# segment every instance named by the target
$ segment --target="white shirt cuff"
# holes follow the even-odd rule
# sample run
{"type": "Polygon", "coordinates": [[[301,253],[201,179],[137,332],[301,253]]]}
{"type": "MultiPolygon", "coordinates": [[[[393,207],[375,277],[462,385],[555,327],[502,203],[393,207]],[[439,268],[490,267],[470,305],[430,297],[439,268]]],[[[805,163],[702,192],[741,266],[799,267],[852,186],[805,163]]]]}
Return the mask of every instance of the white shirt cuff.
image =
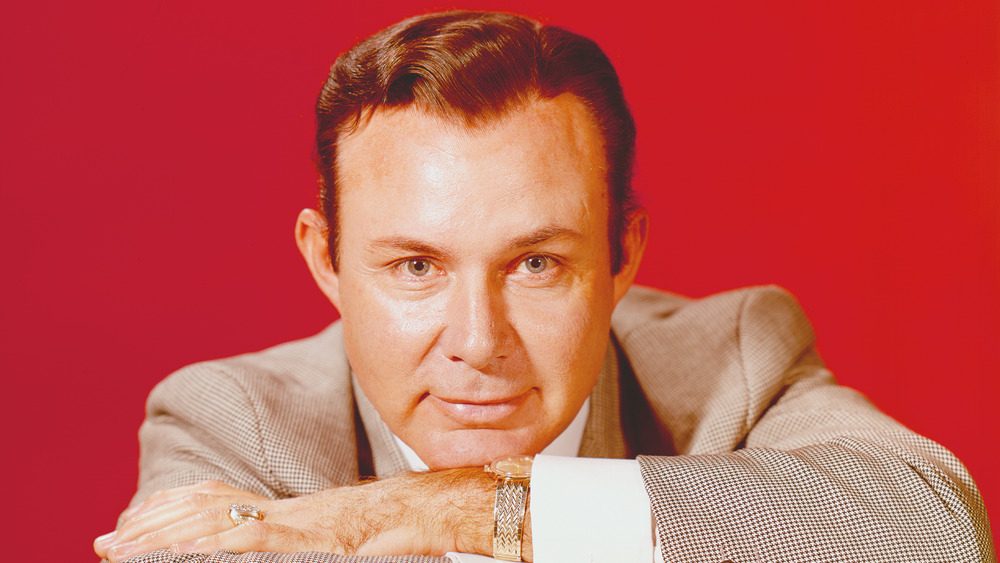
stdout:
{"type": "Polygon", "coordinates": [[[530,503],[533,558],[536,563],[568,561],[588,561],[596,563],[654,562],[655,532],[651,510],[638,462],[634,460],[559,457],[539,454],[535,456],[532,467],[530,503]]]}

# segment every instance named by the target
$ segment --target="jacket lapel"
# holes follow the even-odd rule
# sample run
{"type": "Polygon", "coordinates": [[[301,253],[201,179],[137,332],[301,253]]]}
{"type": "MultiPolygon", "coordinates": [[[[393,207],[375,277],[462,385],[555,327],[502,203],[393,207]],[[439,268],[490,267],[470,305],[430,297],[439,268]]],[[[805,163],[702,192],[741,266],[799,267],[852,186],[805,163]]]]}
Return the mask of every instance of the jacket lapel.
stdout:
{"type": "Polygon", "coordinates": [[[383,479],[409,471],[408,465],[391,432],[371,403],[362,391],[352,371],[351,379],[354,396],[363,425],[371,448],[372,459],[376,478],[383,479]]]}
{"type": "Polygon", "coordinates": [[[617,348],[614,343],[610,338],[601,373],[590,397],[590,409],[579,452],[579,457],[610,458],[626,458],[628,454],[621,423],[621,405],[619,389],[619,358],[617,348]]]}

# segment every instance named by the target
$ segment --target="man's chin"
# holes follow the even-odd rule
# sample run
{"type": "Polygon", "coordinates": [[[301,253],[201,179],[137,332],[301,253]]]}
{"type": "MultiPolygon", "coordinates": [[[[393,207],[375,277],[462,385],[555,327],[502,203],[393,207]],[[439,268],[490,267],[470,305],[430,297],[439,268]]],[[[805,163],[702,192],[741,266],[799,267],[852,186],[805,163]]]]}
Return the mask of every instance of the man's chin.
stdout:
{"type": "Polygon", "coordinates": [[[512,455],[533,455],[541,451],[548,442],[535,439],[532,432],[517,432],[480,429],[476,430],[460,430],[443,433],[413,448],[430,469],[443,469],[461,467],[483,466],[501,457],[512,455]]]}

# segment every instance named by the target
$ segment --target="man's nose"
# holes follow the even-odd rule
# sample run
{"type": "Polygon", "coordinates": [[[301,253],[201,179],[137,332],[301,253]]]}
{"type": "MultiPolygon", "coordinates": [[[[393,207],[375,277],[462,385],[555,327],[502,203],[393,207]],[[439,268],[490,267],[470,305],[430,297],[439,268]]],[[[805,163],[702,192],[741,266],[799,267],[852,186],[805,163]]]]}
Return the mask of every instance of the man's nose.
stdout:
{"type": "Polygon", "coordinates": [[[508,312],[501,288],[493,286],[487,279],[476,283],[459,284],[449,301],[446,325],[441,336],[442,351],[453,361],[461,361],[478,370],[486,369],[493,361],[507,355],[513,338],[513,331],[508,319],[508,312]]]}

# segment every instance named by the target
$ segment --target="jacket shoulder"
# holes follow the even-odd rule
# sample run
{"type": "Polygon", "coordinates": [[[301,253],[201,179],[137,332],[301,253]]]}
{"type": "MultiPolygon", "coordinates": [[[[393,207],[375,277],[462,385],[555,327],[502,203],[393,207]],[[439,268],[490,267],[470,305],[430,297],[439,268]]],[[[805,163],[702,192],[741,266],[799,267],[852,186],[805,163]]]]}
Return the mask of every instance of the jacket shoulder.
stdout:
{"type": "Polygon", "coordinates": [[[613,332],[651,407],[670,432],[679,452],[732,449],[740,441],[764,408],[784,388],[787,370],[813,349],[814,335],[810,324],[796,300],[785,290],[773,285],[738,289],[696,299],[645,288],[634,289],[621,301],[613,317],[613,332]]]}
{"type": "Polygon", "coordinates": [[[353,482],[356,478],[356,463],[353,395],[339,322],[318,334],[256,352],[189,365],[168,376],[153,389],[147,402],[146,417],[140,436],[145,453],[157,453],[142,463],[153,472],[156,466],[169,467],[178,459],[199,460],[189,472],[214,471],[217,467],[236,486],[252,481],[236,474],[253,475],[254,489],[266,488],[261,494],[280,496],[305,494],[330,485],[353,482]],[[155,439],[162,442],[169,436],[173,443],[160,445],[145,442],[155,439]],[[239,473],[230,468],[241,467],[239,473]]]}
{"type": "Polygon", "coordinates": [[[613,326],[620,337],[647,326],[663,323],[711,323],[715,319],[728,325],[733,315],[746,306],[745,312],[751,313],[751,320],[756,320],[757,313],[774,318],[768,312],[795,317],[796,325],[806,317],[796,299],[784,288],[774,285],[764,285],[735,289],[700,298],[694,298],[650,287],[636,286],[629,290],[616,307],[613,317],[613,326]]]}

